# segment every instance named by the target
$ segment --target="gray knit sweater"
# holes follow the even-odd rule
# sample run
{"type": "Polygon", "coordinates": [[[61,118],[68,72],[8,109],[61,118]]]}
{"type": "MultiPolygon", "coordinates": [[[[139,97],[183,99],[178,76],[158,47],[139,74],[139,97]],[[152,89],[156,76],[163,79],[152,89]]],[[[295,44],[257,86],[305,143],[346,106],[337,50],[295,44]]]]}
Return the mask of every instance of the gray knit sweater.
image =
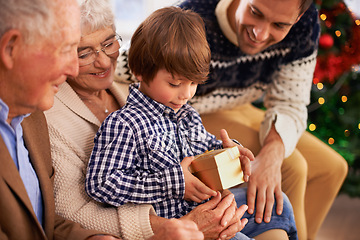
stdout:
{"type": "MultiPolygon", "coordinates": [[[[123,239],[146,239],[153,235],[149,219],[149,215],[155,213],[151,205],[140,205],[128,204],[117,208],[106,206],[91,199],[85,192],[85,176],[88,160],[93,147],[93,138],[101,123],[82,101],[70,86],[66,82],[60,86],[60,91],[56,94],[54,105],[51,109],[45,112],[48,124],[51,145],[51,149],[53,164],[56,172],[54,183],[56,213],[68,219],[78,222],[87,228],[92,229],[99,230],[119,236],[123,239]]],[[[128,89],[128,84],[122,84],[114,83],[110,89],[121,106],[124,105],[128,89]]]]}

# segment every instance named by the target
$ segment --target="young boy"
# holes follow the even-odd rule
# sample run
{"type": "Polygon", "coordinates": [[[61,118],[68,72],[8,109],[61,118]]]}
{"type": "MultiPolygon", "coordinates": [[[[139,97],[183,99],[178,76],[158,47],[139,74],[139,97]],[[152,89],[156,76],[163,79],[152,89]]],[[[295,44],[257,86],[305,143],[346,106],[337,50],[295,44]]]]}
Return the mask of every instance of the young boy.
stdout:
{"type": "Polygon", "coordinates": [[[86,182],[86,189],[89,195],[96,200],[116,206],[122,205],[128,202],[137,203],[149,203],[153,205],[158,215],[167,218],[178,218],[185,215],[202,202],[217,194],[190,173],[188,168],[193,158],[188,158],[203,153],[208,150],[229,147],[237,145],[241,154],[241,161],[245,182],[250,176],[250,161],[254,159],[253,154],[247,149],[237,144],[229,138],[224,129],[221,134],[222,141],[216,139],[214,135],[207,132],[202,124],[199,114],[186,102],[194,96],[198,84],[204,83],[208,75],[210,60],[210,51],[206,38],[202,19],[194,12],[173,7],[158,9],[144,21],[135,32],[131,40],[131,45],[129,53],[129,65],[133,73],[141,83],[130,85],[130,92],[126,105],[121,109],[109,115],[100,128],[95,138],[95,144],[89,163],[86,182]]]}

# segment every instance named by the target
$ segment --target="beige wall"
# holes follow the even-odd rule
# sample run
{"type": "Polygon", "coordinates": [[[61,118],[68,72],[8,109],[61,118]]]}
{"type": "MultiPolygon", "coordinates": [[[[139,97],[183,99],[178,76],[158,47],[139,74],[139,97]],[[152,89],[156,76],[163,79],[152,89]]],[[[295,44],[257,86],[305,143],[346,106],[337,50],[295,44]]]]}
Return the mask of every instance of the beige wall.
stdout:
{"type": "Polygon", "coordinates": [[[113,10],[115,14],[116,18],[116,23],[117,31],[122,37],[125,43],[130,39],[132,34],[140,23],[152,12],[157,9],[162,7],[171,5],[175,3],[175,0],[111,0],[114,7],[113,10]]]}

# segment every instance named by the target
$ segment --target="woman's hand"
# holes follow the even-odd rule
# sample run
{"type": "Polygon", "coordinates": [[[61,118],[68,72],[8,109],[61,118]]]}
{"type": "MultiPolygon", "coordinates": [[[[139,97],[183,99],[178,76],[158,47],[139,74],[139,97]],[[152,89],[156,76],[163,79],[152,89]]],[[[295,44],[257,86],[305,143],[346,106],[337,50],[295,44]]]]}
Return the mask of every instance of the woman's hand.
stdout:
{"type": "Polygon", "coordinates": [[[221,194],[218,192],[216,196],[209,201],[200,205],[194,209],[189,213],[180,219],[190,220],[194,221],[198,226],[199,230],[203,232],[206,239],[217,239],[221,236],[221,239],[229,239],[235,235],[239,231],[241,231],[247,222],[247,219],[240,220],[247,208],[246,205],[244,205],[234,211],[234,194],[229,194],[223,198],[221,198],[221,194]]]}
{"type": "Polygon", "coordinates": [[[230,222],[229,223],[227,228],[223,230],[220,234],[220,238],[218,239],[230,239],[234,237],[236,233],[241,231],[244,228],[248,221],[246,218],[242,219],[241,218],[244,214],[247,211],[248,207],[247,205],[241,205],[236,211],[234,216],[230,222]]]}
{"type": "Polygon", "coordinates": [[[248,149],[242,146],[237,144],[229,138],[227,131],[225,129],[221,129],[220,131],[220,135],[221,139],[223,142],[223,147],[226,148],[235,146],[239,146],[238,147],[240,154],[240,161],[242,170],[244,175],[243,176],[245,182],[248,182],[251,174],[251,163],[249,163],[255,159],[255,158],[252,152],[248,149]]]}
{"type": "Polygon", "coordinates": [[[202,232],[200,231],[199,231],[198,227],[195,222],[189,220],[181,219],[172,219],[162,222],[161,228],[160,226],[154,236],[149,239],[150,240],[172,240],[176,239],[177,240],[203,240],[204,236],[202,232]]]}
{"type": "Polygon", "coordinates": [[[217,193],[213,190],[208,187],[191,173],[189,170],[189,167],[191,163],[194,159],[194,157],[185,157],[181,163],[181,166],[183,171],[185,183],[185,192],[184,199],[188,201],[193,201],[199,203],[213,196],[216,196],[217,193]]]}
{"type": "MultiPolygon", "coordinates": [[[[244,218],[241,222],[239,220],[243,215],[248,208],[247,205],[242,205],[238,210],[237,205],[235,200],[233,197],[233,200],[229,208],[227,209],[225,214],[221,221],[221,225],[224,226],[229,226],[222,232],[221,232],[220,236],[226,236],[226,237],[222,239],[230,239],[234,237],[236,233],[242,230],[246,224],[248,220],[244,218]],[[230,216],[234,216],[231,219],[230,216]],[[227,217],[229,218],[225,218],[225,216],[227,217]]],[[[232,194],[230,190],[224,189],[221,193],[222,199],[231,194],[232,194]]]]}

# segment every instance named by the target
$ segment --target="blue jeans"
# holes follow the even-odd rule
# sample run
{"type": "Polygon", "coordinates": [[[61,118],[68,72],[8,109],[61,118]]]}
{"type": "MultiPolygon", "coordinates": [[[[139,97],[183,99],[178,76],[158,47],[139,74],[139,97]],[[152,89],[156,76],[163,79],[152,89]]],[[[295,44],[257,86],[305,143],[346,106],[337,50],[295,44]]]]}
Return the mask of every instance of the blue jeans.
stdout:
{"type": "Polygon", "coordinates": [[[236,237],[234,237],[229,240],[253,240],[253,238],[250,238],[241,232],[237,232],[235,236],[236,237]]]}
{"type": "MultiPolygon", "coordinates": [[[[286,195],[283,193],[284,204],[283,205],[283,211],[281,215],[277,215],[276,210],[276,202],[274,205],[270,222],[268,223],[263,222],[259,224],[255,222],[255,214],[250,215],[246,211],[243,217],[248,219],[248,223],[245,225],[244,229],[233,238],[231,239],[238,240],[247,240],[260,234],[266,231],[273,229],[282,229],[286,231],[288,235],[290,240],[296,240],[298,239],[293,210],[290,202],[286,195]]],[[[233,189],[229,189],[234,195],[238,207],[242,205],[247,203],[247,188],[235,188],[233,189]]]]}

